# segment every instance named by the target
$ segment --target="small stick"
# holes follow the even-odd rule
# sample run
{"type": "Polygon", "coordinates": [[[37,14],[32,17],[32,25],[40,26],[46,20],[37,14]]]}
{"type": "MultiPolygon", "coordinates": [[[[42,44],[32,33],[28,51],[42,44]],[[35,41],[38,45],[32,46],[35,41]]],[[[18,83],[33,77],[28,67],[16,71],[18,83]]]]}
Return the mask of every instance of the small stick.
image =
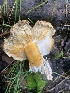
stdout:
{"type": "Polygon", "coordinates": [[[0,72],[0,76],[10,65],[14,62],[14,59],[7,67],[0,72]]]}

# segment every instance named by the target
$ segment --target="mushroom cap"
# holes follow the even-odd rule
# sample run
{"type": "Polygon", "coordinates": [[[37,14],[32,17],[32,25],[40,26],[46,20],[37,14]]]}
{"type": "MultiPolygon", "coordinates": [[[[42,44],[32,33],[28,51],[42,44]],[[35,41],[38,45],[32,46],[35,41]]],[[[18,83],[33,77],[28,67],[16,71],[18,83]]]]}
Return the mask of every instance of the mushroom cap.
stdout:
{"type": "Polygon", "coordinates": [[[51,37],[55,34],[55,30],[51,24],[51,23],[44,21],[37,21],[34,26],[33,29],[33,33],[32,31],[33,37],[34,38],[36,39],[36,43],[38,47],[40,52],[42,55],[43,56],[49,54],[51,50],[54,43],[54,39],[51,37]]]}
{"type": "Polygon", "coordinates": [[[23,20],[21,21],[17,22],[19,23],[14,24],[14,25],[10,30],[10,37],[8,39],[4,39],[4,44],[3,48],[5,52],[9,57],[13,57],[15,60],[19,60],[22,61],[27,59],[25,53],[24,52],[24,48],[27,42],[25,42],[32,38],[32,34],[31,31],[32,27],[30,26],[28,21],[27,20],[23,20]]]}
{"type": "Polygon", "coordinates": [[[51,23],[44,21],[37,21],[34,26],[33,28],[30,26],[28,21],[26,20],[22,20],[21,22],[21,19],[18,23],[14,24],[14,25],[10,30],[10,37],[8,39],[4,39],[4,47],[3,45],[4,50],[9,57],[13,57],[15,60],[19,60],[23,61],[21,60],[26,60],[27,58],[25,54],[24,50],[28,43],[32,41],[35,41],[37,45],[42,56],[49,54],[49,53],[51,50],[54,43],[54,39],[52,38],[53,34],[54,36],[55,30],[51,24],[51,23]]]}

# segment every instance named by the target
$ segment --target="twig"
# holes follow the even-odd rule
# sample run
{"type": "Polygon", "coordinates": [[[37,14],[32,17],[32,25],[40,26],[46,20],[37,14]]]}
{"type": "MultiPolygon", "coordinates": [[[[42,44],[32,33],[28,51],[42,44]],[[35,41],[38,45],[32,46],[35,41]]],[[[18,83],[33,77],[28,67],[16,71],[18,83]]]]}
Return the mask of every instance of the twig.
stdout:
{"type": "Polygon", "coordinates": [[[0,76],[10,65],[14,62],[14,59],[7,67],[0,72],[0,76]]]}

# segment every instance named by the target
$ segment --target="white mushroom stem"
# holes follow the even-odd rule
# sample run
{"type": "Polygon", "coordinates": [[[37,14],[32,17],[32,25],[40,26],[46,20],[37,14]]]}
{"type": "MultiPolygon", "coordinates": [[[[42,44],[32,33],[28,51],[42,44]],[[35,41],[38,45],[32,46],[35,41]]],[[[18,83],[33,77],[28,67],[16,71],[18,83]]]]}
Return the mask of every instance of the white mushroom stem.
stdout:
{"type": "Polygon", "coordinates": [[[37,72],[41,72],[41,74],[45,74],[48,80],[52,80],[53,76],[52,78],[52,70],[49,64],[48,59],[47,61],[44,59],[43,58],[36,43],[33,41],[31,42],[30,42],[26,45],[24,51],[25,49],[25,53],[27,57],[29,60],[30,66],[29,64],[30,71],[37,72]]]}
{"type": "Polygon", "coordinates": [[[34,66],[32,68],[29,64],[29,71],[31,71],[37,73],[35,72],[40,72],[41,74],[45,74],[47,79],[50,80],[54,79],[53,78],[52,73],[52,69],[51,68],[48,60],[43,59],[43,64],[40,64],[42,65],[38,67],[34,66]]]}

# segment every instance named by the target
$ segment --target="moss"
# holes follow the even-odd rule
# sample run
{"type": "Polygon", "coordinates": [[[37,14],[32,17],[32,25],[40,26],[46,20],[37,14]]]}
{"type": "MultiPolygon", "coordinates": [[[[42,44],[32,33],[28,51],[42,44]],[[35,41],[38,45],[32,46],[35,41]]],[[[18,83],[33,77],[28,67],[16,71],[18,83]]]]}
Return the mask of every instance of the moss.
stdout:
{"type": "Polygon", "coordinates": [[[36,89],[36,83],[33,78],[33,74],[29,73],[26,77],[26,78],[27,83],[26,86],[28,90],[32,90],[36,89]]]}
{"type": "Polygon", "coordinates": [[[36,82],[37,86],[36,84],[37,88],[37,93],[41,93],[42,89],[44,88],[47,83],[47,82],[42,79],[42,75],[39,73],[35,73],[34,78],[36,82]]]}
{"type": "Polygon", "coordinates": [[[36,93],[41,93],[43,88],[44,88],[47,83],[47,81],[45,81],[42,79],[42,75],[39,73],[29,73],[26,78],[27,83],[26,86],[28,90],[36,90],[36,93]]]}

